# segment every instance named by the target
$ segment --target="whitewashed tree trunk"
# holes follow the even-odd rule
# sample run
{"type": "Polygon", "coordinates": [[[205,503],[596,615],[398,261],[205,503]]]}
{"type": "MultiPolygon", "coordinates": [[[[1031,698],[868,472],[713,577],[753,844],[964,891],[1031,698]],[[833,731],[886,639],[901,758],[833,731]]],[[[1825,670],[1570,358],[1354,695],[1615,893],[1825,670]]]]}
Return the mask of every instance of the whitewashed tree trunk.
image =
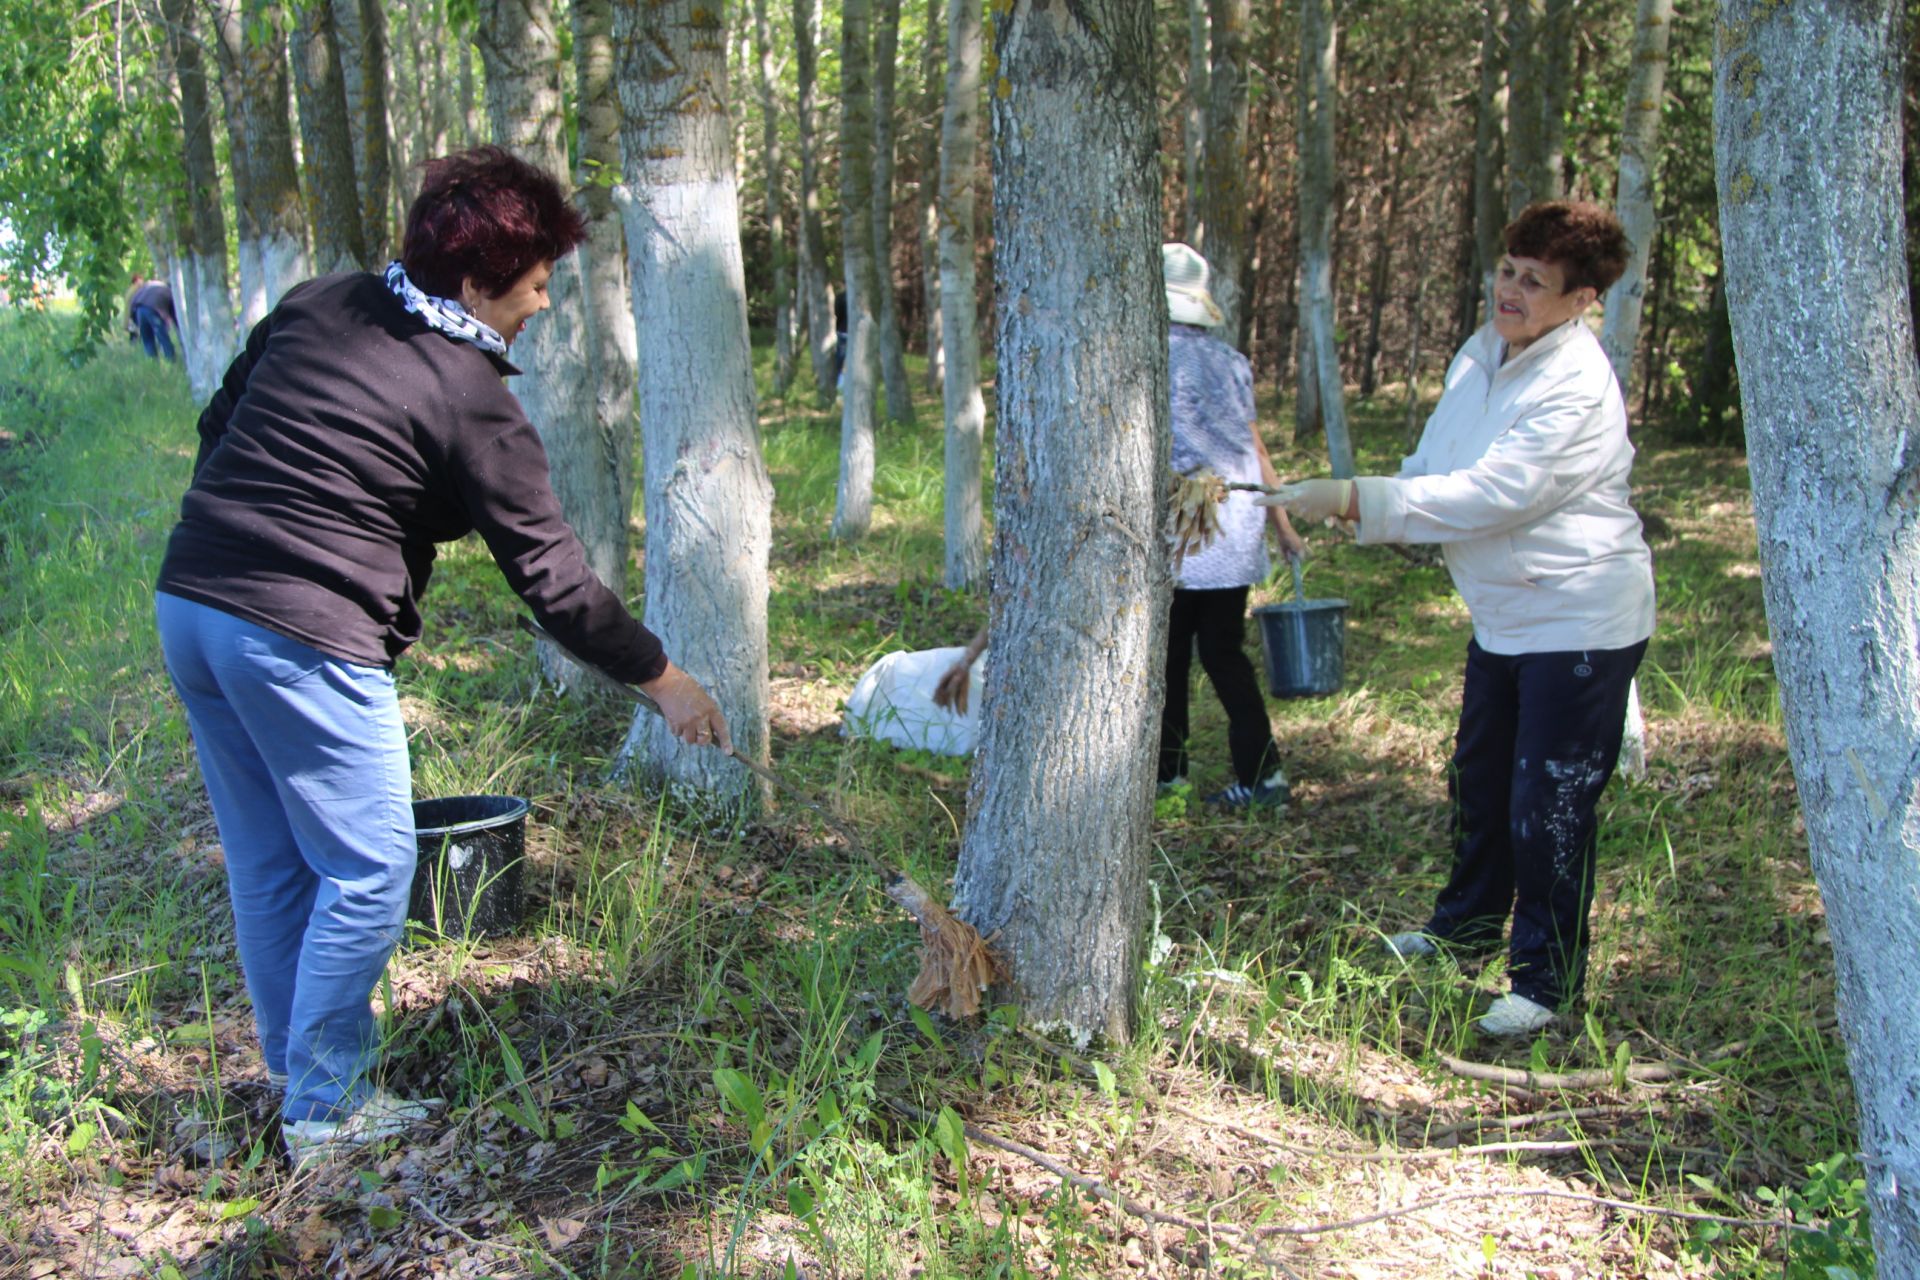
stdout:
{"type": "Polygon", "coordinates": [[[776,397],[784,400],[795,376],[793,308],[793,257],[786,243],[784,211],[784,159],[775,84],[777,78],[767,11],[767,0],[753,0],[753,26],[758,90],[763,128],[763,156],[766,173],[766,212],[772,256],[775,356],[774,389],[776,397]]]}
{"type": "Polygon", "coordinates": [[[1303,359],[1301,378],[1314,380],[1333,475],[1347,478],[1354,474],[1354,456],[1345,412],[1343,379],[1334,338],[1335,319],[1331,243],[1335,165],[1334,145],[1337,86],[1336,61],[1337,36],[1331,0],[1301,0],[1300,154],[1302,158],[1299,191],[1301,286],[1303,331],[1310,360],[1303,359]]]}
{"type": "Polygon", "coordinates": [[[1247,134],[1249,90],[1247,32],[1251,9],[1250,0],[1210,0],[1211,61],[1201,196],[1203,235],[1196,245],[1211,266],[1210,292],[1225,316],[1211,334],[1239,350],[1243,331],[1242,274],[1250,255],[1247,134]]]}
{"type": "MultiPolygon", "coordinates": [[[[625,110],[623,149],[631,191],[625,206],[635,313],[647,321],[639,369],[646,517],[647,625],[662,638],[671,657],[705,686],[721,704],[739,754],[761,762],[766,759],[768,702],[767,610],[772,488],[760,449],[748,333],[736,179],[732,166],[727,77],[722,44],[712,39],[713,0],[614,0],[619,90],[625,110]]],[[[677,742],[657,717],[640,712],[621,751],[622,762],[641,761],[678,784],[730,796],[752,797],[751,776],[717,752],[677,742]]]]}
{"type": "Polygon", "coordinates": [[[893,233],[895,125],[895,87],[897,68],[900,0],[875,0],[872,49],[873,83],[872,206],[873,240],[877,293],[874,309],[881,375],[886,393],[887,417],[894,422],[912,422],[914,415],[906,367],[893,268],[893,233]]]}
{"type": "Polygon", "coordinates": [[[800,160],[800,211],[799,288],[804,294],[808,345],[818,404],[831,405],[837,395],[833,357],[836,330],[820,205],[819,164],[815,134],[815,108],[818,17],[818,0],[792,0],[795,51],[797,142],[800,160]]]}
{"type": "Polygon", "coordinates": [[[944,380],[944,346],[939,275],[939,233],[938,198],[941,124],[940,108],[944,97],[940,53],[946,35],[942,0],[927,0],[921,63],[922,94],[920,108],[923,132],[918,171],[918,225],[927,362],[926,373],[928,391],[941,392],[944,380]]]}
{"type": "Polygon", "coordinates": [[[296,7],[288,46],[299,112],[315,271],[321,274],[360,270],[365,265],[366,253],[360,215],[347,96],[333,18],[333,5],[322,0],[296,7]]]}
{"type": "Polygon", "coordinates": [[[985,410],[980,385],[980,356],[976,302],[975,215],[983,15],[978,0],[949,0],[947,77],[942,126],[938,236],[945,354],[943,393],[945,423],[944,508],[945,585],[955,590],[973,588],[984,580],[987,562],[982,467],[985,410]]]}
{"type": "Polygon", "coordinates": [[[1810,853],[1835,951],[1837,1011],[1848,1053],[1878,1272],[1887,1278],[1920,1276],[1920,1016],[1920,671],[1920,368],[1916,370],[1901,207],[1903,15],[1896,0],[1815,0],[1786,7],[1763,0],[1721,0],[1714,66],[1715,151],[1727,292],[1738,362],[1769,629],[1810,853]]]}
{"type": "Polygon", "coordinates": [[[211,107],[194,14],[189,0],[162,0],[162,17],[166,28],[164,49],[172,64],[172,78],[177,88],[183,139],[182,154],[188,211],[185,240],[176,259],[181,279],[176,294],[176,312],[181,328],[184,361],[194,401],[202,404],[213,395],[237,348],[234,317],[228,285],[225,225],[212,131],[211,107]]]}
{"type": "Polygon", "coordinates": [[[1623,396],[1631,404],[1632,372],[1646,282],[1648,256],[1655,230],[1653,178],[1658,161],[1657,142],[1674,0],[1639,0],[1622,133],[1615,207],[1632,249],[1626,272],[1606,295],[1601,342],[1614,368],[1623,396]]]}
{"type": "Polygon", "coordinates": [[[264,0],[213,0],[209,14],[221,65],[231,133],[239,137],[233,145],[243,321],[249,328],[267,313],[289,287],[310,275],[303,204],[293,155],[285,49],[284,15],[277,4],[264,0]]]}
{"type": "MultiPolygon", "coordinates": [[[[594,340],[588,319],[583,255],[575,252],[558,259],[548,284],[549,308],[531,320],[510,351],[510,359],[525,372],[511,386],[546,447],[555,491],[565,515],[582,542],[590,569],[609,586],[622,582],[627,553],[627,511],[596,393],[592,359],[594,340]]],[[[564,132],[559,29],[550,0],[481,0],[476,37],[485,68],[485,98],[494,141],[564,181],[569,171],[564,132]]]]}
{"type": "Polygon", "coordinates": [[[1011,993],[1030,1020],[1084,1037],[1129,1038],[1140,984],[1154,775],[1170,582],[1162,530],[1168,450],[1165,297],[1159,262],[1160,221],[1151,0],[1015,0],[995,13],[998,85],[992,104],[1000,361],[991,678],[982,707],[982,767],[975,771],[955,887],[961,915],[996,943],[1011,968],[1011,993]]]}
{"type": "Polygon", "coordinates": [[[1210,99],[1210,71],[1211,45],[1209,33],[1208,0],[1186,0],[1188,27],[1187,80],[1183,128],[1183,154],[1185,234],[1188,244],[1198,247],[1206,235],[1202,194],[1204,184],[1207,116],[1210,99]]]}
{"type": "Polygon", "coordinates": [[[880,282],[873,246],[873,96],[871,78],[869,0],[844,0],[842,8],[840,170],[841,212],[848,341],[844,370],[840,463],[831,536],[844,542],[863,538],[871,526],[879,372],[878,310],[880,282]]]}

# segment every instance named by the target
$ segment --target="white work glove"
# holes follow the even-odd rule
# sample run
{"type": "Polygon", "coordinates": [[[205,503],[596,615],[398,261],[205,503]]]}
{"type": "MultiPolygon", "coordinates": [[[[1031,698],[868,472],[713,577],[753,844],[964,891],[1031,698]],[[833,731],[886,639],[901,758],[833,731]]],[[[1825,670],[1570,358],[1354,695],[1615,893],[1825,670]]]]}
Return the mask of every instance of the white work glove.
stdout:
{"type": "Polygon", "coordinates": [[[1280,486],[1276,493],[1256,495],[1257,505],[1283,507],[1293,519],[1314,522],[1346,520],[1355,500],[1355,482],[1350,479],[1311,479],[1280,486]]]}

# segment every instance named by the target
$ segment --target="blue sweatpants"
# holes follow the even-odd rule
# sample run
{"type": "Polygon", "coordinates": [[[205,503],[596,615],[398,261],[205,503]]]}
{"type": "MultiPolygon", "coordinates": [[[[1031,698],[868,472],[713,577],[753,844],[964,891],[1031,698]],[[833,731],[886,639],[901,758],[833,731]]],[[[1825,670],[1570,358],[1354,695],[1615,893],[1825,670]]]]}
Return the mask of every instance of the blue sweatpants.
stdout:
{"type": "Polygon", "coordinates": [[[1425,931],[1461,950],[1480,951],[1495,949],[1510,910],[1509,977],[1514,992],[1555,1009],[1582,991],[1595,870],[1596,805],[1617,764],[1629,687],[1648,644],[1644,641],[1621,649],[1495,655],[1470,641],[1458,734],[1450,772],[1454,843],[1453,865],[1425,931]]]}
{"type": "Polygon", "coordinates": [[[370,996],[403,929],[416,856],[407,744],[391,675],[386,669],[351,664],[218,610],[159,592],[156,609],[166,665],[185,707],[223,846],[240,955],[267,1067],[289,1074],[284,1120],[328,1119],[351,1113],[364,1098],[377,1045],[370,996]]]}

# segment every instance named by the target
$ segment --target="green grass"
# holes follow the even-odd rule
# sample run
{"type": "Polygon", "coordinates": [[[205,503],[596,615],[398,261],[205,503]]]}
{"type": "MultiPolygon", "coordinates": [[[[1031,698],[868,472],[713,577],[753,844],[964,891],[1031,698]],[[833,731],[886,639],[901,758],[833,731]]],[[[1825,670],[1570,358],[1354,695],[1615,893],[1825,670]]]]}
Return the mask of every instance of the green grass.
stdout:
{"type": "MultiPolygon", "coordinates": [[[[1028,1276],[1267,1274],[1232,1232],[1329,1221],[1468,1189],[1490,1194],[1384,1227],[1270,1239],[1264,1247],[1299,1275],[1373,1258],[1397,1275],[1488,1273],[1673,1274],[1689,1247],[1725,1276],[1801,1274],[1862,1257],[1858,1171],[1822,1162],[1853,1147],[1851,1098],[1833,1020],[1831,959],[1797,814],[1766,642],[1742,459],[1724,451],[1643,446],[1635,480],[1655,524],[1662,622],[1640,681],[1654,740],[1649,776],[1608,791],[1586,1016],[1505,1053],[1474,1041],[1469,1025],[1501,971],[1384,962],[1378,936],[1419,921],[1446,868],[1444,782],[1466,625],[1443,571],[1317,536],[1308,590],[1349,599],[1348,680],[1337,696],[1271,704],[1298,801],[1288,814],[1241,823],[1180,801],[1163,803],[1153,851],[1154,937],[1137,1042],[1082,1058],[1025,1034],[1011,1008],[961,1027],[905,1005],[917,939],[858,862],[801,809],[741,821],[608,780],[630,708],[541,690],[513,619],[519,607],[477,544],[447,547],[427,603],[427,635],[398,670],[419,795],[504,791],[530,797],[531,918],[521,936],[404,947],[379,993],[392,1086],[449,1102],[437,1125],[352,1171],[296,1180],[284,1173],[231,939],[217,837],[151,628],[150,584],[192,460],[194,412],[178,374],[118,349],[72,369],[58,317],[0,319],[0,1257],[53,1260],[60,1274],[94,1274],[129,1259],[143,1274],[229,1276],[368,1270],[429,1250],[494,1274],[764,1276],[1028,1276]],[[1562,1074],[1674,1059],[1699,1063],[1675,1083],[1513,1092],[1454,1075],[1442,1057],[1488,1059],[1562,1074]],[[1796,1211],[1818,1234],[1690,1223],[1495,1194],[1548,1186],[1744,1220],[1796,1211]],[[964,1129],[963,1122],[1218,1232],[1143,1223],[964,1129]],[[1553,1148],[1444,1158],[1433,1147],[1520,1139],[1553,1148]]],[[[839,418],[797,398],[763,406],[763,441],[777,492],[770,619],[778,768],[824,795],[877,853],[937,887],[950,876],[965,804],[965,766],[841,740],[833,708],[880,653],[961,642],[984,618],[984,600],[941,587],[941,439],[926,397],[920,426],[882,429],[873,536],[851,547],[830,540],[839,418]]],[[[1397,392],[1352,409],[1363,470],[1392,467],[1404,438],[1397,392]]],[[[1225,782],[1224,718],[1196,692],[1195,793],[1225,782]]],[[[1268,435],[1283,474],[1323,469],[1276,426],[1268,435]]]]}

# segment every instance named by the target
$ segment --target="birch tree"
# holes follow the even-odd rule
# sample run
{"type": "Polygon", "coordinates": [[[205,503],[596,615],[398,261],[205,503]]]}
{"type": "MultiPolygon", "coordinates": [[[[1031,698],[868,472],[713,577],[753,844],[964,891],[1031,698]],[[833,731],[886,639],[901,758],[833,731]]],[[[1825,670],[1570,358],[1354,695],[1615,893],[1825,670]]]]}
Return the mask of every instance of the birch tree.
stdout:
{"type": "MultiPolygon", "coordinates": [[[[565,515],[584,546],[589,568],[606,584],[622,583],[627,552],[626,508],[622,501],[619,463],[609,455],[612,444],[592,378],[593,337],[588,322],[583,255],[577,251],[556,261],[548,286],[549,306],[515,342],[511,358],[523,372],[513,389],[541,436],[549,458],[554,490],[565,515]]],[[[493,140],[523,159],[563,179],[569,173],[561,85],[560,34],[550,0],[480,0],[475,38],[485,67],[485,97],[493,140]]]]}
{"type": "Polygon", "coordinates": [[[1165,293],[1159,267],[1160,208],[1151,0],[1015,0],[995,10],[996,84],[992,103],[1000,362],[991,672],[982,709],[982,766],[974,775],[955,888],[960,913],[996,944],[1010,965],[1012,993],[1031,1020],[1085,1036],[1130,1037],[1140,981],[1157,736],[1170,582],[1161,530],[1168,451],[1165,293]]]}
{"type": "Polygon", "coordinates": [[[980,386],[975,254],[975,188],[982,51],[982,7],[979,0],[948,0],[948,58],[942,128],[938,233],[945,356],[943,395],[945,424],[944,507],[945,586],[964,590],[982,582],[986,567],[982,467],[985,409],[980,386]]]}
{"type": "Polygon", "coordinates": [[[1247,161],[1248,93],[1247,28],[1250,16],[1250,0],[1209,0],[1209,22],[1211,52],[1201,192],[1200,241],[1193,246],[1202,252],[1212,269],[1210,290],[1225,317],[1212,333],[1238,350],[1243,330],[1242,274],[1249,260],[1247,161]]]}
{"type": "Polygon", "coordinates": [[[881,376],[885,387],[888,419],[907,423],[913,420],[912,400],[904,359],[904,351],[892,265],[894,192],[895,110],[900,0],[875,0],[872,51],[873,74],[872,217],[877,296],[874,309],[881,376]]]}
{"type": "MultiPolygon", "coordinates": [[[[662,637],[669,655],[712,693],[725,711],[738,754],[765,761],[768,703],[767,611],[772,491],[757,432],[723,42],[724,18],[711,0],[614,0],[617,77],[624,109],[623,152],[630,189],[625,208],[634,311],[648,320],[637,373],[644,460],[648,626],[662,637]]],[[[637,714],[621,752],[622,762],[643,759],[669,780],[722,794],[748,796],[749,775],[715,751],[679,743],[657,716],[637,714]]]]}
{"type": "Polygon", "coordinates": [[[945,31],[941,0],[927,0],[924,38],[920,68],[922,91],[918,113],[923,123],[917,187],[919,241],[927,360],[925,370],[929,391],[941,391],[944,378],[943,330],[939,280],[938,197],[943,80],[940,53],[945,31]]]}
{"type": "Polygon", "coordinates": [[[1183,121],[1183,157],[1185,233],[1189,243],[1197,248],[1206,236],[1202,198],[1207,118],[1210,96],[1210,70],[1211,46],[1209,31],[1208,0],[1186,0],[1188,28],[1187,80],[1183,121]]]}
{"type": "Polygon", "coordinates": [[[1920,1132],[1913,1119],[1920,1082],[1920,824],[1920,409],[1901,208],[1903,15],[1897,0],[1814,0],[1788,7],[1760,0],[1721,0],[1714,63],[1715,153],[1727,294],[1738,361],[1767,617],[1808,844],[1835,952],[1836,1003],[1859,1115],[1859,1140],[1878,1270],[1888,1277],[1920,1276],[1920,1132]]]}
{"type": "Polygon", "coordinates": [[[1301,0],[1300,150],[1301,162],[1299,197],[1302,356],[1299,375],[1303,388],[1311,382],[1319,412],[1317,425],[1324,428],[1333,475],[1345,478],[1354,474],[1354,459],[1345,413],[1343,383],[1334,336],[1335,321],[1332,270],[1331,224],[1334,207],[1335,164],[1334,159],[1337,36],[1331,0],[1301,0]]]}
{"type": "Polygon", "coordinates": [[[846,0],[842,7],[840,170],[842,241],[847,319],[840,459],[832,537],[849,541],[864,537],[871,524],[877,411],[879,278],[873,244],[873,98],[871,82],[869,0],[846,0]]]}
{"type": "Polygon", "coordinates": [[[184,361],[195,403],[204,403],[214,393],[236,349],[234,315],[229,291],[226,227],[212,132],[211,109],[193,9],[187,0],[160,0],[165,34],[164,53],[169,59],[177,92],[183,140],[182,151],[188,217],[177,263],[182,285],[175,306],[182,333],[184,361]]]}
{"type": "Polygon", "coordinates": [[[288,44],[299,110],[304,168],[308,190],[308,215],[312,232],[314,269],[322,274],[362,269],[367,260],[355,174],[347,98],[333,18],[333,5],[322,0],[297,6],[288,44]]]}
{"type": "Polygon", "coordinates": [[[1632,375],[1646,284],[1648,256],[1655,230],[1653,178],[1659,157],[1656,150],[1674,0],[1639,0],[1621,140],[1615,208],[1632,250],[1626,272],[1606,294],[1601,340],[1614,369],[1623,397],[1631,401],[1632,375]]]}
{"type": "Polygon", "coordinates": [[[806,321],[810,360],[819,404],[831,405],[837,393],[833,358],[836,329],[827,272],[827,252],[820,208],[819,167],[815,134],[815,96],[817,88],[817,56],[818,0],[792,0],[795,49],[797,141],[800,163],[798,279],[806,321]]]}
{"type": "Polygon", "coordinates": [[[793,308],[793,258],[786,243],[784,212],[784,158],[775,89],[777,77],[767,12],[767,0],[753,0],[754,42],[758,90],[762,117],[764,164],[766,172],[766,210],[772,259],[775,353],[774,389],[776,397],[784,400],[795,375],[793,308]]]}

